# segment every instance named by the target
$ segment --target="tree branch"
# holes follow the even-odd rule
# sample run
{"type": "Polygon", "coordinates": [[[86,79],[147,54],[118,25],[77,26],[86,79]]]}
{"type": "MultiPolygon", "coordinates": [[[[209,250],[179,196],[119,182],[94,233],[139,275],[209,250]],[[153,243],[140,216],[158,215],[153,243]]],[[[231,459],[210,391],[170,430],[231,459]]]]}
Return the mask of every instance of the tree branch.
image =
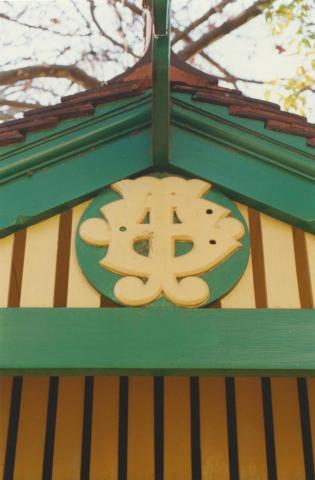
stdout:
{"type": "Polygon", "coordinates": [[[95,12],[96,7],[94,1],[95,0],[88,0],[90,7],[91,16],[97,28],[101,34],[102,35],[113,44],[118,47],[125,51],[125,49],[128,53],[137,58],[141,58],[139,56],[134,53],[132,49],[128,46],[126,46],[126,47],[106,33],[104,29],[101,26],[96,17],[95,12]]]}
{"type": "Polygon", "coordinates": [[[22,102],[14,100],[0,99],[0,107],[2,106],[6,106],[11,107],[11,108],[20,110],[20,109],[24,110],[34,108],[41,106],[41,104],[40,103],[36,103],[22,102]]]}
{"type": "Polygon", "coordinates": [[[19,19],[10,18],[8,15],[4,14],[0,14],[0,18],[1,18],[8,21],[16,23],[21,26],[33,29],[50,32],[51,33],[64,37],[72,36],[77,35],[81,37],[85,37],[90,35],[90,33],[86,34],[87,35],[81,34],[77,33],[79,32],[69,33],[63,33],[47,27],[44,27],[40,25],[33,25],[17,20],[19,19]]]}
{"type": "Polygon", "coordinates": [[[40,77],[48,77],[65,78],[74,82],[85,88],[92,88],[101,86],[102,82],[93,77],[92,77],[76,66],[56,65],[37,65],[35,66],[31,66],[0,72],[0,85],[13,84],[20,81],[28,80],[40,77]]]}
{"type": "Polygon", "coordinates": [[[171,43],[173,45],[177,43],[179,41],[185,38],[190,32],[196,28],[202,23],[209,19],[209,17],[216,13],[220,13],[225,7],[228,3],[235,2],[235,0],[221,0],[221,2],[216,5],[217,6],[212,7],[203,15],[191,23],[183,30],[178,32],[174,37],[171,43]]]}
{"type": "Polygon", "coordinates": [[[189,44],[182,49],[178,54],[179,57],[185,60],[190,58],[204,48],[218,40],[227,34],[241,26],[262,13],[262,11],[259,7],[267,2],[265,0],[257,0],[253,5],[245,10],[240,14],[233,18],[228,20],[224,23],[218,27],[208,32],[196,41],[189,44]]]}

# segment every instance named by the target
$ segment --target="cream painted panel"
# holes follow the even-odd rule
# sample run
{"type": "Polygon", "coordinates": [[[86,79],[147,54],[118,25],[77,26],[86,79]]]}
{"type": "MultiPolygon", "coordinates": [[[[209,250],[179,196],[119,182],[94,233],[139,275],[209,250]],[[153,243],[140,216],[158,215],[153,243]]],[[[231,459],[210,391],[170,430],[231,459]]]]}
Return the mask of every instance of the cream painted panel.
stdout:
{"type": "Polygon", "coordinates": [[[9,288],[10,280],[10,276],[12,257],[14,235],[11,235],[6,238],[0,239],[0,307],[6,307],[7,305],[9,288]]]}
{"type": "Polygon", "coordinates": [[[300,308],[300,304],[296,270],[293,237],[291,226],[267,216],[261,213],[262,238],[263,244],[266,283],[268,307],[273,308],[300,308]]]}
{"type": "Polygon", "coordinates": [[[55,216],[51,218],[27,229],[24,262],[20,307],[53,307],[55,279],[56,266],[58,242],[59,220],[59,216],[55,216]]]}
{"type": "MultiPolygon", "coordinates": [[[[44,449],[45,443],[45,427],[47,411],[49,386],[49,377],[26,377],[23,380],[18,433],[16,448],[14,480],[40,480],[42,475],[44,449]]],[[[20,306],[25,307],[52,307],[54,300],[54,290],[58,242],[59,216],[55,216],[27,229],[20,306]]]]}
{"type": "Polygon", "coordinates": [[[89,202],[85,202],[73,209],[70,256],[69,267],[68,292],[67,303],[67,307],[98,307],[100,304],[100,294],[88,283],[80,269],[77,259],[75,245],[75,238],[78,225],[80,219],[89,202]]]}
{"type": "MultiPolygon", "coordinates": [[[[261,214],[262,231],[267,292],[267,307],[272,308],[299,308],[300,305],[296,271],[292,227],[261,214]]],[[[303,442],[301,436],[297,386],[295,378],[271,378],[271,385],[275,445],[278,480],[294,480],[304,478],[303,442]]]]}
{"type": "MultiPolygon", "coordinates": [[[[255,308],[255,296],[253,278],[252,257],[250,255],[248,264],[244,273],[240,280],[237,284],[225,297],[221,299],[221,308],[255,308]]],[[[246,206],[236,203],[237,206],[241,212],[248,226],[248,210],[246,206]]]]}
{"type": "Polygon", "coordinates": [[[315,308],[315,235],[305,233],[305,236],[307,252],[309,268],[311,283],[312,294],[313,300],[313,305],[315,308]]]}

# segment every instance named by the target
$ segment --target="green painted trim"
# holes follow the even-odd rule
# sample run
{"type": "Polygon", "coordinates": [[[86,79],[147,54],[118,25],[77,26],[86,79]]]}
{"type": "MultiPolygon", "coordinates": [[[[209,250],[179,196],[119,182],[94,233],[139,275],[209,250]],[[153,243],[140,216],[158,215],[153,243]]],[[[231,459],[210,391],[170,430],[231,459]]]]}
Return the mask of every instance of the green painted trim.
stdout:
{"type": "Polygon", "coordinates": [[[180,171],[193,176],[198,176],[213,183],[232,198],[274,217],[303,229],[311,233],[315,233],[315,155],[308,154],[267,136],[270,132],[264,129],[260,132],[250,129],[251,121],[248,121],[248,129],[227,118],[223,119],[218,116],[219,109],[214,105],[215,113],[200,111],[196,108],[192,109],[181,101],[174,101],[172,112],[172,134],[171,165],[180,171]],[[196,161],[196,152],[198,152],[198,161],[196,161]]]}
{"type": "Polygon", "coordinates": [[[63,122],[63,129],[53,129],[44,135],[40,135],[38,139],[30,142],[23,142],[20,147],[3,153],[0,157],[0,185],[23,176],[32,174],[38,170],[85,153],[102,145],[125,136],[133,132],[151,125],[151,114],[150,95],[131,100],[130,99],[110,110],[98,108],[93,116],[75,121],[63,122]]]}
{"type": "Polygon", "coordinates": [[[152,165],[150,148],[151,142],[151,132],[149,128],[151,122],[150,97],[124,104],[112,110],[99,108],[93,117],[80,122],[65,122],[64,128],[56,132],[50,131],[46,137],[41,136],[20,148],[3,156],[0,163],[0,177],[3,182],[0,186],[0,237],[4,236],[62,211],[92,196],[106,186],[125,177],[147,171],[152,165]]]}
{"type": "Polygon", "coordinates": [[[117,308],[113,309],[0,309],[0,374],[81,374],[86,373],[164,375],[233,375],[237,374],[274,375],[315,375],[315,310],[239,310],[201,309],[197,310],[173,309],[140,309],[117,308]]]}
{"type": "MultiPolygon", "coordinates": [[[[151,103],[151,91],[139,96],[113,102],[98,107],[92,117],[62,121],[56,128],[27,135],[24,143],[0,149],[0,237],[4,236],[62,211],[92,196],[106,186],[120,179],[152,170],[151,103]]],[[[263,122],[229,116],[226,107],[193,101],[190,94],[173,93],[170,163],[165,170],[185,175],[198,176],[210,181],[231,197],[283,221],[297,226],[315,234],[315,151],[305,145],[305,139],[264,129],[263,122]]]]}
{"type": "Polygon", "coordinates": [[[152,47],[152,150],[153,164],[157,170],[166,170],[169,159],[170,114],[170,33],[169,24],[170,20],[169,9],[169,0],[153,0],[153,24],[152,47]]]}
{"type": "MultiPolygon", "coordinates": [[[[308,152],[302,151],[292,145],[288,145],[285,141],[286,134],[282,134],[281,139],[272,138],[268,135],[269,131],[265,128],[261,131],[252,127],[261,122],[247,120],[247,129],[244,124],[235,121],[235,117],[222,114],[227,111],[226,107],[218,107],[222,110],[220,116],[215,112],[209,107],[207,111],[197,107],[200,103],[191,104],[191,102],[183,101],[174,98],[172,110],[172,123],[209,138],[220,143],[224,146],[246,153],[250,153],[267,164],[270,164],[310,179],[315,180],[315,157],[314,150],[309,149],[308,152]]],[[[297,146],[301,139],[297,138],[297,146]]],[[[210,107],[216,107],[215,105],[211,105],[210,107]]]]}

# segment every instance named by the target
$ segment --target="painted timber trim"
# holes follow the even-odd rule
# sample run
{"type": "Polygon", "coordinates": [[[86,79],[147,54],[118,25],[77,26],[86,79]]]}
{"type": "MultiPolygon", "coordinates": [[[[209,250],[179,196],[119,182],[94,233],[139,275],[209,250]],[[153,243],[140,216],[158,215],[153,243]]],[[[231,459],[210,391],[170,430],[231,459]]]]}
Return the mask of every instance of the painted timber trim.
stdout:
{"type": "Polygon", "coordinates": [[[240,310],[201,309],[197,310],[156,308],[152,309],[119,308],[93,309],[48,309],[0,309],[0,374],[99,374],[188,375],[233,375],[237,374],[274,375],[315,375],[315,310],[246,309],[240,310]]]}
{"type": "MultiPolygon", "coordinates": [[[[112,183],[126,177],[154,171],[152,157],[151,115],[151,91],[139,96],[113,102],[97,107],[94,115],[89,118],[63,121],[54,129],[28,135],[26,141],[19,145],[2,148],[0,158],[0,237],[4,236],[49,217],[83,201],[112,183]]],[[[188,176],[197,176],[213,183],[232,198],[309,232],[315,233],[315,155],[311,148],[305,146],[305,140],[294,136],[265,130],[262,122],[229,116],[226,107],[193,101],[190,94],[173,93],[170,137],[171,141],[170,162],[165,170],[188,176]]]]}
{"type": "Polygon", "coordinates": [[[172,138],[171,165],[180,171],[193,176],[197,176],[214,183],[232,198],[285,222],[296,226],[311,233],[315,233],[315,156],[310,150],[306,152],[298,148],[299,138],[296,147],[286,144],[281,135],[281,140],[269,135],[274,133],[263,129],[254,129],[256,122],[248,120],[240,125],[233,117],[219,116],[225,108],[212,105],[214,112],[209,107],[207,113],[178,99],[173,99],[172,116],[172,138]]]}
{"type": "Polygon", "coordinates": [[[68,122],[61,131],[53,132],[15,151],[11,156],[8,152],[0,160],[0,238],[62,211],[92,196],[108,185],[125,177],[147,171],[152,165],[150,146],[151,142],[151,103],[150,98],[129,102],[125,107],[103,112],[100,108],[99,114],[81,122],[68,122]]]}
{"type": "Polygon", "coordinates": [[[153,23],[152,42],[152,151],[153,163],[156,170],[166,170],[169,160],[170,115],[170,27],[169,0],[152,0],[153,23]]]}

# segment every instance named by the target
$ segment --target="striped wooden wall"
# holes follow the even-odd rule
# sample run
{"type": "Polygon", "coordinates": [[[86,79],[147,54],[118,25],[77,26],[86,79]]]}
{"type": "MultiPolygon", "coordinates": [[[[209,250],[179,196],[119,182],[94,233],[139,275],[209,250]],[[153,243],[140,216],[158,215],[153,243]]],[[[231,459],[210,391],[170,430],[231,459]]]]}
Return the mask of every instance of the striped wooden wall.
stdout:
{"type": "MultiPolygon", "coordinates": [[[[315,418],[315,378],[278,378],[166,377],[97,377],[0,377],[0,476],[5,480],[151,480],[314,480],[315,418]]],[[[86,204],[0,241],[0,307],[48,307],[77,306],[106,308],[111,303],[98,295],[83,278],[76,262],[73,240],[77,224],[86,204]]],[[[313,307],[315,295],[315,237],[241,206],[240,207],[249,224],[252,237],[252,254],[247,270],[236,288],[211,308],[301,308],[313,307]]]]}

